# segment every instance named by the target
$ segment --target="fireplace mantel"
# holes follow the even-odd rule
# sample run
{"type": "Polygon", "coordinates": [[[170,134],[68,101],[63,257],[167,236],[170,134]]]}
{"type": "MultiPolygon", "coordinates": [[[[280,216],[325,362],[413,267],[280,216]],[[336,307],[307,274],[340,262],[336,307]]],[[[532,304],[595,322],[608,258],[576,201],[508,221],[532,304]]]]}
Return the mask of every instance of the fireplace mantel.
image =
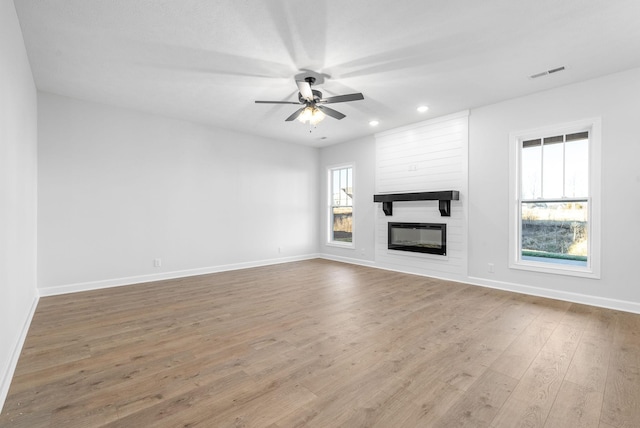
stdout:
{"type": "Polygon", "coordinates": [[[439,210],[442,216],[450,216],[451,213],[450,200],[459,200],[459,191],[451,190],[446,191],[419,192],[407,193],[381,194],[374,195],[374,202],[382,202],[383,206],[383,210],[386,216],[391,216],[393,211],[393,202],[402,201],[439,200],[439,210]]]}

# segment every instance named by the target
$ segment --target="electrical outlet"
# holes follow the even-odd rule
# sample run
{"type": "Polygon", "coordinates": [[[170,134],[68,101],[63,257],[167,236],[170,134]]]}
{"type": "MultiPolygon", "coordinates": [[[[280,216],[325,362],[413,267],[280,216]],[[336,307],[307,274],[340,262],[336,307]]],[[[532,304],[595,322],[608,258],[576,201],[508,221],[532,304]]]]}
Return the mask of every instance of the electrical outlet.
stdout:
{"type": "Polygon", "coordinates": [[[157,258],[153,260],[154,267],[161,267],[162,265],[162,260],[159,258],[157,258]]]}
{"type": "Polygon", "coordinates": [[[490,273],[494,273],[494,264],[492,263],[488,263],[488,272],[490,273]]]}
{"type": "Polygon", "coordinates": [[[278,253],[282,253],[283,252],[283,248],[282,247],[278,247],[278,253]]]}

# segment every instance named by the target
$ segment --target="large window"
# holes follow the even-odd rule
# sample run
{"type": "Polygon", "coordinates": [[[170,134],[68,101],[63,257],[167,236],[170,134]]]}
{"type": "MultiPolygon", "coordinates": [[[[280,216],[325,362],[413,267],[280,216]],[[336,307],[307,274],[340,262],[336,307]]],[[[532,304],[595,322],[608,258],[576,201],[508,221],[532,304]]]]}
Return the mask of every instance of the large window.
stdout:
{"type": "Polygon", "coordinates": [[[338,167],[329,168],[328,172],[329,186],[329,230],[328,243],[343,246],[353,247],[354,243],[353,236],[353,198],[354,194],[353,181],[353,165],[345,165],[338,167]]]}
{"type": "Polygon", "coordinates": [[[510,143],[512,152],[511,233],[511,254],[510,267],[584,276],[599,276],[599,121],[591,120],[544,129],[512,134],[510,143]]]}

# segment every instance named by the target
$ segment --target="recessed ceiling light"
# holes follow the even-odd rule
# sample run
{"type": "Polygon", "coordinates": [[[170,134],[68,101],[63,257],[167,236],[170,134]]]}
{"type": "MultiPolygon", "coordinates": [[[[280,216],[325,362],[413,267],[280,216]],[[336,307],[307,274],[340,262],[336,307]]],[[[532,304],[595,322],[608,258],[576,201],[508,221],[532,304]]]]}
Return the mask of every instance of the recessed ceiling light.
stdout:
{"type": "Polygon", "coordinates": [[[379,125],[379,121],[375,120],[371,120],[369,123],[370,126],[375,126],[379,125]]]}
{"type": "Polygon", "coordinates": [[[429,110],[429,107],[425,105],[421,105],[423,106],[419,106],[417,109],[418,112],[423,113],[429,110]]]}

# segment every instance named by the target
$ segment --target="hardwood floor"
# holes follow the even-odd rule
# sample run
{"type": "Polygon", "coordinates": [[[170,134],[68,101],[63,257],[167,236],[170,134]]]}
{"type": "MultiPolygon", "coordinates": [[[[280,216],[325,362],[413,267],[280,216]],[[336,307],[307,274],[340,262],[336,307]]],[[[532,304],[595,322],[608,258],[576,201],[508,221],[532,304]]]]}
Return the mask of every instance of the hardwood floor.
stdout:
{"type": "Polygon", "coordinates": [[[640,426],[640,315],[527,296],[445,281],[332,262],[321,259],[40,299],[0,420],[1,427],[309,427],[577,427],[623,428],[640,426]]]}

